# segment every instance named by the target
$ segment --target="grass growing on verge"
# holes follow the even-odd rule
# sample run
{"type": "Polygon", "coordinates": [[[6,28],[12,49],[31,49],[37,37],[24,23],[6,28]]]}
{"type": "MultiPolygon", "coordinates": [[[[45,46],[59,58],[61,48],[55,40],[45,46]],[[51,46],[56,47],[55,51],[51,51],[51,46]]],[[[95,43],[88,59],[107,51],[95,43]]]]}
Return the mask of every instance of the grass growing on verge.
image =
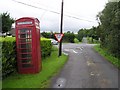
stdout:
{"type": "Polygon", "coordinates": [[[40,73],[34,74],[21,74],[15,73],[3,80],[2,85],[3,83],[3,88],[46,88],[48,87],[50,82],[50,78],[56,74],[65,63],[67,60],[68,56],[64,55],[62,55],[62,56],[58,58],[58,51],[55,47],[51,50],[53,50],[51,56],[42,60],[42,71],[40,73]]]}
{"type": "Polygon", "coordinates": [[[119,59],[115,57],[110,54],[107,54],[109,53],[105,50],[101,48],[100,49],[100,45],[96,45],[95,47],[94,45],[94,49],[104,57],[114,65],[120,69],[120,59],[119,59]]]}

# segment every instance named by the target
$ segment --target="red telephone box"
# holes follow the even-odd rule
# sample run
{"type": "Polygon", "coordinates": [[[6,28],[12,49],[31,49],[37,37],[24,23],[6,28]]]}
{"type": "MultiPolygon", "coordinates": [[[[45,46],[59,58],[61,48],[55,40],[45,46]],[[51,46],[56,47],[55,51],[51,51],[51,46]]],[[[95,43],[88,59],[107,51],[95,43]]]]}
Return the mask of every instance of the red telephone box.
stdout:
{"type": "Polygon", "coordinates": [[[40,33],[39,20],[36,18],[25,17],[21,18],[17,20],[16,21],[15,26],[16,24],[16,37],[17,53],[17,58],[18,72],[21,73],[25,74],[30,73],[38,73],[41,69],[42,66],[41,61],[41,56],[40,41],[40,33]]]}

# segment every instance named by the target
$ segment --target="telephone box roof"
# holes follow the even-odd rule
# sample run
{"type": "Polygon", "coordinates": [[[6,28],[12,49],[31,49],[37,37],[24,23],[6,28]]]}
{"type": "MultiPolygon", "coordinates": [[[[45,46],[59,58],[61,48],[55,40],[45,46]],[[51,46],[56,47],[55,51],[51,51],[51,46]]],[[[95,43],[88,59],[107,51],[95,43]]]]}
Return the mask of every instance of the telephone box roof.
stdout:
{"type": "Polygon", "coordinates": [[[22,19],[28,19],[37,20],[38,22],[40,21],[36,18],[32,17],[23,17],[16,20],[17,21],[18,21],[22,19]]]}

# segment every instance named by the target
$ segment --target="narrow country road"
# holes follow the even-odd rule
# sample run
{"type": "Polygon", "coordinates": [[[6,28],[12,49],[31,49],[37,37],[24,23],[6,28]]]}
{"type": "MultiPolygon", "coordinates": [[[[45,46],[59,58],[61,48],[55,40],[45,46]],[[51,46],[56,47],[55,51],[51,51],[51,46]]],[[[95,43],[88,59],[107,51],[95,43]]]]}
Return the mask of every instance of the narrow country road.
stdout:
{"type": "Polygon", "coordinates": [[[101,56],[95,51],[93,49],[94,44],[88,44],[84,43],[80,44],[72,44],[68,43],[70,44],[63,44],[63,52],[68,54],[69,55],[69,59],[63,68],[58,75],[55,76],[52,80],[51,84],[51,88],[118,88],[118,69],[115,67],[101,56]]]}

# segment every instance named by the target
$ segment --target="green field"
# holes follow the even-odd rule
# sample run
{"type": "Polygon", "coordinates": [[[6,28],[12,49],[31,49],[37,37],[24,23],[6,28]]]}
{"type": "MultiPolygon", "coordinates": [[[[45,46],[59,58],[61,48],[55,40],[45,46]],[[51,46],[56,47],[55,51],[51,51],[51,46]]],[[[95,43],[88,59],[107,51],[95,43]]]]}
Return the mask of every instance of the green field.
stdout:
{"type": "Polygon", "coordinates": [[[63,55],[60,57],[58,57],[58,50],[56,48],[52,48],[52,52],[51,56],[46,58],[42,60],[42,71],[40,73],[34,74],[22,74],[14,73],[5,79],[4,79],[2,83],[4,89],[5,88],[45,88],[49,87],[51,77],[53,77],[62,67],[68,59],[68,56],[64,55],[63,55]]]}

